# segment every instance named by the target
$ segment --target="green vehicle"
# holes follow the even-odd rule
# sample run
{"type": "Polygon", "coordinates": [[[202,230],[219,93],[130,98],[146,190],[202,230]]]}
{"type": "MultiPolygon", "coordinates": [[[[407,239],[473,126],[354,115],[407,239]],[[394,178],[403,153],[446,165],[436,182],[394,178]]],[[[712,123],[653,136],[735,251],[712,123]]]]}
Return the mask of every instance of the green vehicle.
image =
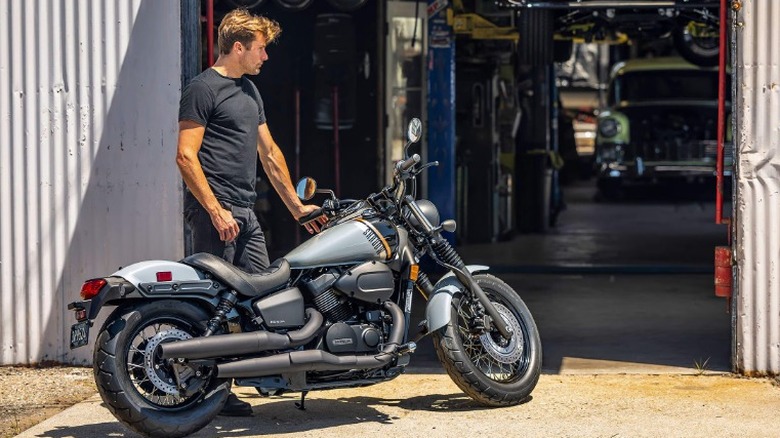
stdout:
{"type": "MultiPolygon", "coordinates": [[[[598,115],[596,147],[597,184],[601,195],[606,198],[616,198],[626,187],[671,182],[688,183],[714,181],[716,177],[717,143],[718,72],[716,68],[702,68],[689,63],[680,58],[653,58],[632,60],[616,64],[613,69],[607,95],[607,108],[598,115]]],[[[726,133],[724,169],[729,176],[733,158],[730,127],[726,133]]],[[[730,102],[726,101],[726,113],[730,113],[730,102]]]]}

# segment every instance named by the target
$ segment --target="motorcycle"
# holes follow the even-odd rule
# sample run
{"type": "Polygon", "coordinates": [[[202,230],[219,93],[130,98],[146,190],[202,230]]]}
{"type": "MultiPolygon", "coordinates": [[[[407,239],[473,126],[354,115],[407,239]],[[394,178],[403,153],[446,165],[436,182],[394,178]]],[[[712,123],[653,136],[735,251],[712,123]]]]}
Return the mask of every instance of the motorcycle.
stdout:
{"type": "Polygon", "coordinates": [[[302,409],[308,391],[371,385],[393,379],[403,373],[421,338],[432,335],[438,359],[458,387],[483,406],[511,406],[526,400],[539,380],[542,358],[539,334],[532,315],[517,293],[484,266],[466,265],[441,232],[455,232],[454,220],[441,221],[434,203],[416,198],[416,176],[437,162],[421,165],[419,154],[408,155],[409,146],[419,141],[423,129],[419,119],[411,120],[403,159],[395,165],[393,183],[362,200],[338,200],[332,191],[317,189],[315,180],[306,177],[295,186],[300,199],[311,200],[315,193],[329,193],[321,208],[300,222],[325,214],[330,218],[323,230],[259,273],[250,274],[211,254],[196,253],[178,262],[154,260],[132,264],[107,277],[87,280],[81,290],[82,300],[68,304],[78,321],[71,327],[71,349],[88,345],[90,325],[104,305],[116,307],[96,335],[93,359],[94,377],[103,402],[119,421],[137,432],[152,436],[186,436],[206,426],[221,410],[233,385],[254,387],[263,396],[300,391],[302,409]],[[410,318],[415,288],[426,300],[425,317],[413,339],[410,335],[410,318]],[[434,284],[419,265],[425,255],[449,271],[434,284]]]}

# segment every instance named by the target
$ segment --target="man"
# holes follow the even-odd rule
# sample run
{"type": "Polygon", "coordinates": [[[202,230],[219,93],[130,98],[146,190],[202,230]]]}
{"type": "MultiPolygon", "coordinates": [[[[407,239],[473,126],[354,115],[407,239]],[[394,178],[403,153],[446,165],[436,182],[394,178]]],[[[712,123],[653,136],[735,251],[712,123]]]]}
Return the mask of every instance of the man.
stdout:
{"type": "MultiPolygon", "coordinates": [[[[267,126],[262,99],[256,87],[245,75],[257,75],[267,59],[266,46],[278,36],[281,30],[276,21],[250,14],[247,10],[239,9],[226,14],[221,23],[218,32],[219,57],[214,65],[193,79],[183,92],[180,104],[177,164],[188,189],[185,196],[184,215],[193,233],[193,251],[215,254],[249,272],[258,272],[270,265],[263,232],[253,211],[255,199],[256,163],[258,155],[268,178],[292,215],[298,219],[318,210],[315,205],[303,205],[296,195],[283,154],[273,139],[267,126]]],[[[231,394],[222,413],[228,415],[251,415],[251,405],[231,394]]],[[[326,219],[321,217],[304,225],[310,233],[318,232],[326,219]]]]}

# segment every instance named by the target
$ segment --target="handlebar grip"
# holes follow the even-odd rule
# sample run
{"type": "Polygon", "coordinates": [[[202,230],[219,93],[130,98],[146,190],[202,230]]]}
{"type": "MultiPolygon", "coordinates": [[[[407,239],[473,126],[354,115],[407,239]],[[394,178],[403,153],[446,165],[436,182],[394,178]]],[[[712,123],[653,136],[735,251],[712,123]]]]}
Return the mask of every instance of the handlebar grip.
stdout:
{"type": "Polygon", "coordinates": [[[412,167],[412,166],[420,161],[420,156],[417,154],[413,154],[413,155],[404,161],[400,161],[397,166],[397,169],[401,171],[405,171],[412,167]]]}
{"type": "Polygon", "coordinates": [[[301,225],[303,225],[316,219],[324,214],[324,208],[320,208],[312,212],[297,219],[298,223],[301,225]]]}

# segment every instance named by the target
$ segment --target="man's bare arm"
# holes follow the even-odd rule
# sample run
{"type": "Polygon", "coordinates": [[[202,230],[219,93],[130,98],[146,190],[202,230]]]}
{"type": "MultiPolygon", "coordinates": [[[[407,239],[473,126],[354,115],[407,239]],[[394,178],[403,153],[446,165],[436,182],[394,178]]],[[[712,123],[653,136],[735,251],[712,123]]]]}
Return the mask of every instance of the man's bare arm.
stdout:
{"type": "MultiPolygon", "coordinates": [[[[285,158],[278,146],[273,139],[266,123],[258,126],[258,153],[264,170],[274,188],[292,215],[297,219],[310,213],[318,209],[318,207],[313,205],[303,205],[297,196],[292,184],[291,178],[285,158]]],[[[319,232],[319,228],[318,224],[324,223],[327,219],[323,217],[317,221],[313,221],[304,225],[311,232],[319,232]]]]}
{"type": "Polygon", "coordinates": [[[193,121],[179,121],[179,134],[176,161],[185,182],[190,191],[209,214],[213,224],[219,233],[221,240],[226,241],[234,240],[238,236],[239,228],[230,211],[223,208],[214,195],[207,181],[198,157],[205,131],[205,127],[193,121]]]}

